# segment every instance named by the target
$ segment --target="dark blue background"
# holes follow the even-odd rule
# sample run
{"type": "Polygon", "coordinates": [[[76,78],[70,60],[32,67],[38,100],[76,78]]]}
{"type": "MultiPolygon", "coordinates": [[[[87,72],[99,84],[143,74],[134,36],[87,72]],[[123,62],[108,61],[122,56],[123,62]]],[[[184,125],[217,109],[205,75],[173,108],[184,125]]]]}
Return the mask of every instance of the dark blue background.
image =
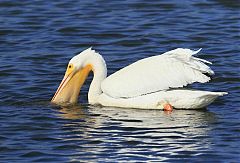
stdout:
{"type": "Polygon", "coordinates": [[[132,0],[119,1],[95,0],[89,1],[85,0],[77,1],[68,0],[59,2],[47,1],[15,1],[1,0],[0,6],[0,162],[18,162],[45,161],[50,162],[101,161],[105,162],[130,161],[164,161],[235,162],[239,162],[240,116],[240,84],[240,40],[240,2],[228,0],[197,1],[193,0],[151,1],[132,0]],[[177,110],[169,114],[159,111],[153,111],[128,109],[88,107],[87,102],[87,94],[90,77],[81,92],[80,101],[81,105],[70,108],[57,108],[48,104],[62,78],[69,59],[91,45],[106,59],[109,74],[139,59],[159,54],[178,47],[196,49],[203,48],[199,57],[213,62],[212,68],[216,74],[211,82],[206,84],[194,84],[193,87],[204,90],[221,91],[226,91],[230,94],[220,98],[206,110],[198,111],[177,110]]]}

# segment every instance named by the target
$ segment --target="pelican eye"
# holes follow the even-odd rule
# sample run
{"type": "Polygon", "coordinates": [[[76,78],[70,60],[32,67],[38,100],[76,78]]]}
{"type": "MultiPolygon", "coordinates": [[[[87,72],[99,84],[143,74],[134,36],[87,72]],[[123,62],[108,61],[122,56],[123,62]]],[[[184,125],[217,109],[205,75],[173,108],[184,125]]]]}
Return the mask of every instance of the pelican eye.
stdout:
{"type": "Polygon", "coordinates": [[[72,69],[73,68],[73,64],[69,64],[68,67],[68,69],[72,69]]]}

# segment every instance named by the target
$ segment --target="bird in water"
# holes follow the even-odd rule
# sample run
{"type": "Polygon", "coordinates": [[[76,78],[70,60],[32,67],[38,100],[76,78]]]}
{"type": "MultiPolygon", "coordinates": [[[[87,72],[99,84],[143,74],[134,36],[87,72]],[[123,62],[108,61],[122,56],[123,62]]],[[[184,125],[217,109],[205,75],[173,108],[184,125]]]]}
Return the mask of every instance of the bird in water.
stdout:
{"type": "Polygon", "coordinates": [[[196,82],[203,83],[210,81],[209,75],[214,75],[214,72],[206,65],[212,63],[210,62],[193,56],[201,50],[193,51],[189,49],[178,48],[159,55],[142,59],[127,66],[107,77],[107,69],[105,61],[101,55],[90,47],[72,58],[69,62],[64,77],[51,101],[52,103],[61,104],[73,104],[77,103],[80,90],[90,72],[93,71],[93,79],[90,85],[88,95],[88,102],[92,105],[97,105],[118,107],[148,109],[162,109],[170,111],[174,108],[181,109],[198,109],[203,108],[210,104],[219,96],[227,95],[227,92],[214,92],[197,90],[185,88],[183,87],[196,82]]]}

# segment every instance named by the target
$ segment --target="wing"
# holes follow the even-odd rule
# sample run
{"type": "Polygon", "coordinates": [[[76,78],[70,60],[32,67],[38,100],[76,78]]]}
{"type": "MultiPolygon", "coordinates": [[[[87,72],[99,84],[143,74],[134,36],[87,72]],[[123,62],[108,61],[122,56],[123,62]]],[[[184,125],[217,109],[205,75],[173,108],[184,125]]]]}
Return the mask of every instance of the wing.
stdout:
{"type": "Polygon", "coordinates": [[[160,55],[147,58],[138,61],[116,72],[108,77],[102,82],[101,87],[104,93],[112,97],[119,98],[126,98],[139,96],[155,92],[162,90],[166,90],[170,88],[176,88],[185,86],[192,83],[197,82],[204,83],[209,81],[211,79],[204,73],[213,74],[215,73],[204,63],[212,64],[205,60],[198,58],[192,56],[197,53],[202,49],[200,49],[197,51],[193,51],[189,49],[178,48],[160,55]]]}

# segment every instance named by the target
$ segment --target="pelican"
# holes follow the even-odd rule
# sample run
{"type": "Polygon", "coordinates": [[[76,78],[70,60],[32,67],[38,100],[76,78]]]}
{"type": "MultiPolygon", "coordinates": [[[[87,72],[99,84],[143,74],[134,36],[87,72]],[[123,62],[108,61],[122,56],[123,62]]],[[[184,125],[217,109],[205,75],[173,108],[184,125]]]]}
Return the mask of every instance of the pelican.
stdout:
{"type": "Polygon", "coordinates": [[[213,75],[215,73],[205,64],[213,64],[210,62],[193,56],[202,49],[195,51],[188,49],[178,48],[159,55],[142,59],[127,66],[107,77],[107,69],[105,61],[101,55],[90,47],[72,58],[69,62],[64,77],[51,101],[53,103],[60,104],[64,104],[68,103],[73,104],[77,103],[80,90],[86,79],[90,71],[93,71],[93,79],[90,85],[88,95],[88,102],[92,105],[99,105],[113,107],[135,108],[146,109],[157,109],[172,110],[172,108],[185,109],[198,109],[203,108],[210,104],[219,96],[227,95],[227,92],[214,92],[188,89],[183,87],[196,82],[203,83],[210,81],[209,75],[213,75]]]}

